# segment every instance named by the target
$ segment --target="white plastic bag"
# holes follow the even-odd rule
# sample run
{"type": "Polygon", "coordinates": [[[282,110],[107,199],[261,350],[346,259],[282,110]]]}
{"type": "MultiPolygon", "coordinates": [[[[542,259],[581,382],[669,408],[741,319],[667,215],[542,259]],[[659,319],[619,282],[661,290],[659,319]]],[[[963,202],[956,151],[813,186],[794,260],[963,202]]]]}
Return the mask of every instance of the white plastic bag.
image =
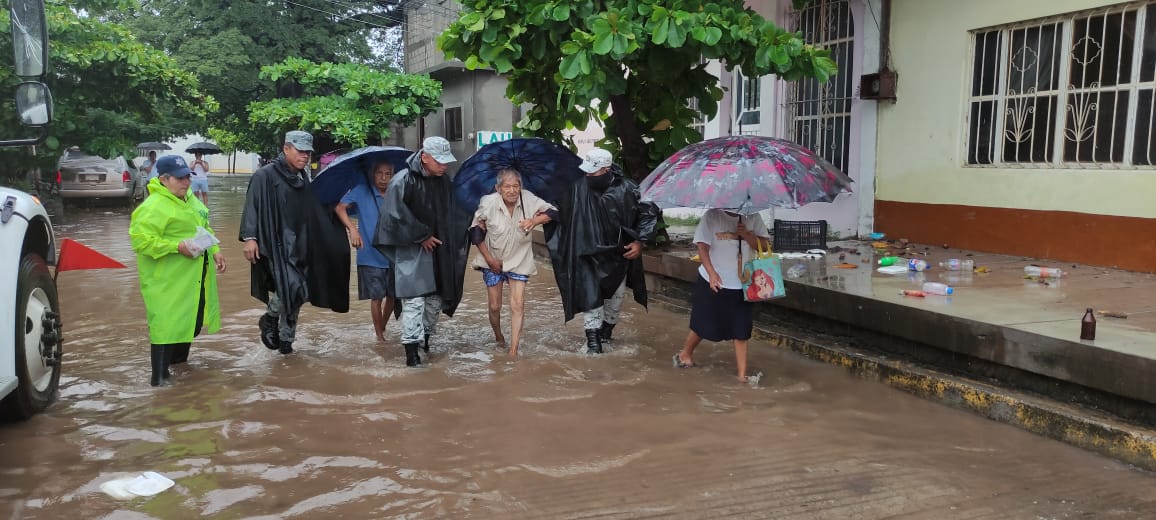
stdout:
{"type": "Polygon", "coordinates": [[[112,497],[124,500],[155,495],[166,490],[176,484],[171,480],[156,472],[148,471],[136,476],[111,480],[101,484],[100,489],[112,497]]]}
{"type": "Polygon", "coordinates": [[[219,240],[206,229],[198,225],[194,238],[184,240],[186,247],[190,252],[194,258],[200,256],[204,251],[213,246],[219,244],[219,240]]]}

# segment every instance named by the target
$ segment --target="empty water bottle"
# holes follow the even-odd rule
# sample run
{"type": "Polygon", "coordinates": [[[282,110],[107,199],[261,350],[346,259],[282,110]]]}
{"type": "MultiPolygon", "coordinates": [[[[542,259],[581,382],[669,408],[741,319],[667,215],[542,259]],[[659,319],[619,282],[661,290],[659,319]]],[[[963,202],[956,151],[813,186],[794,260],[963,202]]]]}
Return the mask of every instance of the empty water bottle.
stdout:
{"type": "Polygon", "coordinates": [[[1041,267],[1042,266],[1028,265],[1030,266],[1025,266],[1024,271],[1025,276],[1034,276],[1042,278],[1060,278],[1064,276],[1064,272],[1057,268],[1041,267]]]}
{"type": "Polygon", "coordinates": [[[936,282],[927,282],[922,285],[922,291],[927,294],[946,295],[953,294],[953,288],[945,284],[936,282]]]}
{"type": "Polygon", "coordinates": [[[912,259],[908,261],[908,267],[910,271],[914,271],[919,272],[925,271],[930,266],[927,262],[921,259],[912,259]]]}
{"type": "Polygon", "coordinates": [[[955,271],[972,271],[974,267],[974,262],[970,259],[953,259],[938,263],[940,267],[946,270],[955,271]]]}
{"type": "Polygon", "coordinates": [[[878,266],[890,266],[895,264],[902,259],[894,256],[886,256],[878,259],[878,266]]]}
{"type": "Polygon", "coordinates": [[[804,264],[795,264],[787,270],[786,274],[788,278],[795,279],[801,277],[806,271],[808,267],[804,264]]]}

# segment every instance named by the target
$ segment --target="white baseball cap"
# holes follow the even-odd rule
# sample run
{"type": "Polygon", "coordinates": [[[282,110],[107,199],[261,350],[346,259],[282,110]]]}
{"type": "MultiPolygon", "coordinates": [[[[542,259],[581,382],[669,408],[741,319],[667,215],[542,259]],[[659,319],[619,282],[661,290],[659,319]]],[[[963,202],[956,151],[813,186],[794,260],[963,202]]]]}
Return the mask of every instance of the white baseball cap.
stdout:
{"type": "Polygon", "coordinates": [[[431,156],[436,161],[441,164],[449,164],[457,161],[456,157],[452,154],[450,143],[444,138],[436,136],[432,136],[425,139],[423,143],[422,151],[431,156]]]}
{"type": "Polygon", "coordinates": [[[586,173],[593,173],[604,167],[608,167],[612,165],[612,155],[609,151],[599,148],[594,148],[586,153],[584,161],[580,164],[579,168],[586,173]]]}

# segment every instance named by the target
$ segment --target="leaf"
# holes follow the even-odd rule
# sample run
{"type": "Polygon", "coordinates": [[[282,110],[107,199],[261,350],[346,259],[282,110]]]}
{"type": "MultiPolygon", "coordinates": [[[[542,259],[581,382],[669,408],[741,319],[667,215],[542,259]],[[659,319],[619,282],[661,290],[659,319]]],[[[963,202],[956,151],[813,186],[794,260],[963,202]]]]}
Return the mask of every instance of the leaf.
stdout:
{"type": "Polygon", "coordinates": [[[553,20],[560,22],[568,20],[570,17],[570,6],[564,3],[558,5],[554,8],[553,15],[553,20]]]}
{"type": "Polygon", "coordinates": [[[658,45],[663,45],[667,41],[669,33],[670,23],[670,19],[665,19],[656,26],[652,36],[652,42],[658,45]]]}
{"type": "Polygon", "coordinates": [[[582,69],[579,60],[580,53],[577,53],[564,57],[561,62],[559,67],[559,71],[564,79],[570,80],[575,78],[582,73],[582,69]]]}
{"type": "Polygon", "coordinates": [[[614,34],[608,31],[604,32],[596,33],[593,47],[593,51],[595,54],[602,55],[609,53],[614,46],[614,34]]]}

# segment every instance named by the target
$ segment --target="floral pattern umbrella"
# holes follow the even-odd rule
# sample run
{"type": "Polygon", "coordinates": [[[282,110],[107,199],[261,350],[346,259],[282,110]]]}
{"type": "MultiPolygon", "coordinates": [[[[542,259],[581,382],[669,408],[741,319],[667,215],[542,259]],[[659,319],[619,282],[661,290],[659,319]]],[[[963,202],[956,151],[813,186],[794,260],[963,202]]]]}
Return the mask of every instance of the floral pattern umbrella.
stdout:
{"type": "Polygon", "coordinates": [[[643,201],[653,202],[662,207],[676,207],[722,209],[748,214],[774,207],[795,208],[814,202],[831,202],[841,193],[851,191],[852,179],[806,148],[786,140],[757,136],[726,136],[688,145],[660,164],[640,185],[643,201]]]}

